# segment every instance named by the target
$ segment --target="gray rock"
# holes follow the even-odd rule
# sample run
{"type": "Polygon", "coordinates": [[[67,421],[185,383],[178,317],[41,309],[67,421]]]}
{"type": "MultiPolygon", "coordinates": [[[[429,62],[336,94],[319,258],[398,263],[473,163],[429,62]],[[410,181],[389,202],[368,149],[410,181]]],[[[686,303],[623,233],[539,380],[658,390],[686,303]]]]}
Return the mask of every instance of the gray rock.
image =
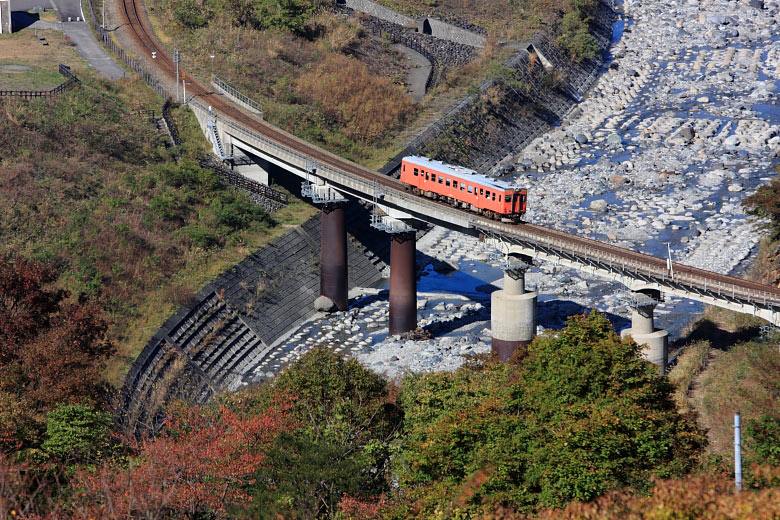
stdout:
{"type": "Polygon", "coordinates": [[[693,128],[689,126],[684,126],[680,131],[680,135],[687,140],[692,140],[695,136],[695,132],[693,128]]]}
{"type": "Polygon", "coordinates": [[[337,309],[336,305],[331,299],[326,296],[322,295],[315,299],[314,306],[315,310],[321,312],[332,312],[337,309]]]}
{"type": "Polygon", "coordinates": [[[618,134],[614,133],[611,133],[607,138],[607,143],[610,147],[614,147],[621,146],[622,144],[622,139],[618,134]]]}
{"type": "Polygon", "coordinates": [[[606,212],[608,208],[608,205],[606,201],[602,199],[598,199],[590,202],[589,206],[591,210],[599,212],[606,212]]]}
{"type": "Polygon", "coordinates": [[[748,5],[756,9],[764,9],[764,1],[762,0],[749,0],[748,5]]]}
{"type": "Polygon", "coordinates": [[[589,142],[588,137],[581,133],[575,137],[576,142],[582,145],[587,143],[589,142]]]}
{"type": "Polygon", "coordinates": [[[735,147],[733,146],[738,146],[739,142],[738,137],[734,135],[727,137],[724,141],[724,145],[726,146],[735,147]]]}

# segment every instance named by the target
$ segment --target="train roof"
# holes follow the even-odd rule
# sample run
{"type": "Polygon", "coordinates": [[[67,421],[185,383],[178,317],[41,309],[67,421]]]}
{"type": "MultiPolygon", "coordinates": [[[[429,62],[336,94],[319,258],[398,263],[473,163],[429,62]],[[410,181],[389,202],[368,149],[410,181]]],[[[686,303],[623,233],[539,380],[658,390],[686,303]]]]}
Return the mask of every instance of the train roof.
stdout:
{"type": "Polygon", "coordinates": [[[420,156],[405,156],[403,160],[417,165],[423,168],[434,170],[444,174],[448,174],[461,179],[473,182],[487,187],[491,187],[500,190],[513,190],[518,189],[508,183],[480,174],[473,170],[460,166],[447,164],[439,161],[420,156]]]}

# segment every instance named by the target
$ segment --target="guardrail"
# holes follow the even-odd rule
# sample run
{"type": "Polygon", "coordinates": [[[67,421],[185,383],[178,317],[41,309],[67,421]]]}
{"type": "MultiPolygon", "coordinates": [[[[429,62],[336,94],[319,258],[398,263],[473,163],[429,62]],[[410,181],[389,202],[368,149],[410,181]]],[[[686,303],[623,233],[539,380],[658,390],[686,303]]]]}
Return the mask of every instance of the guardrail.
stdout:
{"type": "Polygon", "coordinates": [[[60,63],[59,68],[59,73],[65,77],[66,81],[54,88],[49,90],[0,90],[0,97],[19,97],[25,99],[29,99],[43,97],[54,97],[68,91],[80,83],[79,79],[72,73],[69,66],[60,63]]]}

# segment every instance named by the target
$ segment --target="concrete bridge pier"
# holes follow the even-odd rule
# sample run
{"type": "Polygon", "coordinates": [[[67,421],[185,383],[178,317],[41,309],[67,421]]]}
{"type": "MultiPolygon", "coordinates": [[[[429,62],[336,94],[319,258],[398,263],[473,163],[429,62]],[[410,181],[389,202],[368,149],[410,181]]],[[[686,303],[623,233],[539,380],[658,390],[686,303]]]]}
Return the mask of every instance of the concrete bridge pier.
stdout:
{"type": "Polygon", "coordinates": [[[517,349],[530,343],[535,336],[538,293],[534,292],[527,292],[525,285],[525,273],[531,266],[531,259],[527,257],[511,257],[510,264],[504,271],[504,289],[493,292],[491,296],[491,315],[492,351],[502,362],[510,359],[517,349]]]}
{"type": "Polygon", "coordinates": [[[416,280],[416,232],[412,230],[394,233],[391,234],[390,271],[389,316],[389,336],[397,335],[412,331],[417,328],[417,303],[416,280]]]}
{"type": "Polygon", "coordinates": [[[638,344],[644,346],[642,353],[643,358],[659,367],[659,374],[664,375],[668,357],[668,331],[661,329],[656,329],[654,323],[654,309],[661,300],[660,291],[654,290],[636,292],[632,312],[632,327],[621,331],[621,338],[630,337],[638,344]]]}
{"type": "Polygon", "coordinates": [[[270,186],[270,177],[271,165],[269,161],[259,157],[253,157],[252,160],[253,164],[235,164],[232,170],[254,181],[266,186],[270,186]]]}
{"type": "Polygon", "coordinates": [[[315,300],[315,309],[328,312],[335,310],[343,311],[348,309],[348,283],[347,249],[344,207],[345,203],[341,202],[332,202],[322,205],[321,225],[320,280],[320,297],[315,300]]]}

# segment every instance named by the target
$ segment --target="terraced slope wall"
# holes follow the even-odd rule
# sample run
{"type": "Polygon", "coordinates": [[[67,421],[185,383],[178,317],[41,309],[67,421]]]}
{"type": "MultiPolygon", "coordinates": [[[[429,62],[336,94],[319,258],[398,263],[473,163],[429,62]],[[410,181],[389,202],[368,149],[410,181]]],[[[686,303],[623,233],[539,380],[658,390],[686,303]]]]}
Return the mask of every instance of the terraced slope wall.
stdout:
{"type": "MultiPolygon", "coordinates": [[[[200,290],[190,305],[184,306],[163,325],[145,347],[126,376],[117,413],[127,432],[135,432],[159,426],[161,408],[176,397],[198,402],[207,402],[216,392],[237,390],[251,370],[260,363],[273,345],[291,327],[314,314],[313,301],[319,294],[320,219],[319,215],[252,254],[200,290]]],[[[355,202],[346,209],[352,235],[348,239],[349,287],[370,287],[379,280],[389,251],[389,241],[383,233],[370,232],[367,210],[355,202]]]]}

